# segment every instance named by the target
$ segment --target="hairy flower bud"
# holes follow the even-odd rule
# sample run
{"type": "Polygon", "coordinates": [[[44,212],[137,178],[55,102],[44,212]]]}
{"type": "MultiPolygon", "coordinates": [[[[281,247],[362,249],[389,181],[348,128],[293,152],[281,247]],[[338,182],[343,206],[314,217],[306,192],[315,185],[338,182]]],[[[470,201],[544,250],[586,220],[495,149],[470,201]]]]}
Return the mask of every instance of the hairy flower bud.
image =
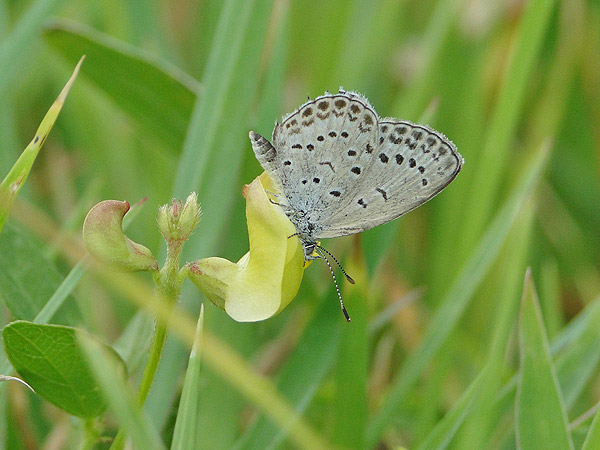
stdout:
{"type": "Polygon", "coordinates": [[[159,208],[157,221],[161,233],[166,240],[173,240],[184,241],[188,239],[200,221],[201,212],[196,193],[192,192],[186,200],[185,205],[180,199],[173,199],[171,205],[164,205],[159,208]]]}

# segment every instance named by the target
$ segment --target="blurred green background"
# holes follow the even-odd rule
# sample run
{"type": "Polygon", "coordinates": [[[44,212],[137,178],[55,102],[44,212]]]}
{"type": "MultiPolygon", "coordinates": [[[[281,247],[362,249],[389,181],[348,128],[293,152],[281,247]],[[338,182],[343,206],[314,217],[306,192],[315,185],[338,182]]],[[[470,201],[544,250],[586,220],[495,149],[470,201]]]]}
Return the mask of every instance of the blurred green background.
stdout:
{"type": "MultiPolygon", "coordinates": [[[[0,174],[8,173],[82,54],[88,55],[63,110],[19,198],[64,231],[78,236],[88,208],[102,199],[136,200],[147,196],[145,207],[126,231],[132,239],[165,256],[155,219],[157,206],[197,191],[204,219],[184,249],[184,261],[217,255],[236,261],[249,249],[241,189],[262,171],[250,148],[249,129],[270,137],[275,120],[327,90],[335,93],[340,86],[366,95],[381,117],[395,117],[429,124],[453,140],[466,162],[457,179],[432,201],[401,219],[359,235],[323,242],[359,283],[341,287],[352,322],[344,322],[326,264],[316,261],[306,271],[298,296],[279,316],[261,323],[239,324],[207,302],[204,327],[237,352],[257,372],[262,374],[326,443],[345,448],[526,448],[525,391],[523,333],[519,333],[519,314],[526,268],[530,267],[552,356],[548,360],[562,413],[562,426],[575,448],[581,448],[592,419],[581,418],[600,398],[599,356],[600,228],[600,2],[591,0],[418,1],[384,0],[326,1],[229,0],[138,1],[0,0],[0,174]]],[[[199,448],[290,448],[301,445],[268,419],[272,411],[260,409],[209,363],[203,366],[198,422],[199,448]]],[[[142,360],[149,335],[131,329],[137,308],[95,277],[84,277],[52,322],[81,326],[109,343],[126,342],[142,360]]],[[[59,411],[16,385],[2,391],[3,448],[73,448],[79,427],[59,411]]],[[[170,338],[145,410],[169,445],[189,348],[170,338]]],[[[10,218],[11,232],[42,248],[63,278],[73,267],[61,254],[61,243],[40,235],[37,219],[23,212],[10,218]]],[[[204,299],[189,282],[183,290],[182,305],[194,320],[204,299]]],[[[4,307],[1,320],[33,319],[4,307]]],[[[541,419],[549,407],[539,398],[530,406],[541,419]]],[[[35,273],[37,261],[25,261],[21,270],[35,273]]],[[[129,365],[133,384],[138,378],[139,363],[129,365]]]]}

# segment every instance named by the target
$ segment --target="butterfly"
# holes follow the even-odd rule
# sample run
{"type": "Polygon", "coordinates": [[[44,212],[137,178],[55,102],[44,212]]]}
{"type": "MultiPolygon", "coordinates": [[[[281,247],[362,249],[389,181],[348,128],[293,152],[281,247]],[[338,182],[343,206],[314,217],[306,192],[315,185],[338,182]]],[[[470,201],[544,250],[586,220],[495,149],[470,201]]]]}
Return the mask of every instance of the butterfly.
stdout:
{"type": "MultiPolygon", "coordinates": [[[[318,244],[321,239],[355,234],[396,219],[430,200],[448,185],[460,171],[464,161],[453,143],[442,134],[429,127],[393,118],[380,118],[365,97],[359,93],[341,90],[336,94],[328,93],[308,101],[275,125],[271,142],[253,131],[249,135],[256,158],[282,194],[277,201],[296,229],[296,234],[302,243],[306,260],[324,257],[333,273],[325,253],[334,257],[318,244]]],[[[338,294],[344,315],[349,319],[338,289],[338,294]]]]}

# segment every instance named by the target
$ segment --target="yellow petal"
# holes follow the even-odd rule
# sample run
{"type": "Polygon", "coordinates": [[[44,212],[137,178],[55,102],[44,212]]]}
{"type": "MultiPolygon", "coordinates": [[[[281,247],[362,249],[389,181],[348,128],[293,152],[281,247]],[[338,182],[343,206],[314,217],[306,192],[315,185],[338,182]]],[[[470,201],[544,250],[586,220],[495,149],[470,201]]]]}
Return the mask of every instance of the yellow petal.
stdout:
{"type": "Polygon", "coordinates": [[[271,202],[264,188],[273,193],[274,187],[267,175],[263,174],[245,187],[246,201],[246,213],[249,236],[250,251],[235,264],[225,259],[216,257],[201,259],[189,265],[191,279],[213,303],[225,310],[235,321],[246,322],[264,320],[276,314],[289,304],[298,291],[304,268],[304,256],[302,247],[298,238],[289,236],[295,233],[295,228],[279,206],[271,202]]]}

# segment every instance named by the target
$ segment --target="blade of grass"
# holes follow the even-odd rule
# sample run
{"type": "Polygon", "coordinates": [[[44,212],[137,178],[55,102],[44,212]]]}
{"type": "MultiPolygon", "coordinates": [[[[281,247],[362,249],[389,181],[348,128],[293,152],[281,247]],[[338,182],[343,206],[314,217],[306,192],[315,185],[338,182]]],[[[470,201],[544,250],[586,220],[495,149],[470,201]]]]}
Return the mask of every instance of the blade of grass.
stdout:
{"type": "Polygon", "coordinates": [[[595,415],[591,425],[587,434],[581,450],[592,450],[600,448],[600,410],[598,410],[595,415]]]}
{"type": "Polygon", "coordinates": [[[477,410],[473,406],[475,399],[478,398],[489,369],[486,367],[477,377],[452,408],[436,426],[427,437],[416,449],[421,450],[446,449],[455,435],[458,429],[464,421],[472,412],[477,410]]]}
{"type": "Polygon", "coordinates": [[[76,78],[84,58],[85,57],[81,57],[68,81],[57,98],[48,111],[39,126],[33,139],[23,152],[17,161],[6,176],[0,185],[0,231],[1,231],[7,218],[15,198],[25,182],[39,152],[51,130],[62,108],[70,89],[76,78]]]}
{"type": "MultiPolygon", "coordinates": [[[[554,338],[550,347],[550,351],[555,361],[556,373],[567,404],[571,403],[570,399],[576,399],[594,374],[600,357],[597,350],[600,345],[600,331],[597,325],[600,321],[600,298],[596,298],[554,338]]],[[[497,397],[494,406],[496,416],[500,418],[514,411],[514,401],[517,384],[516,374],[505,386],[497,397]]],[[[511,433],[514,428],[509,428],[504,434],[511,433]]]]}
{"type": "Polygon", "coordinates": [[[523,276],[526,270],[537,200],[537,196],[531,196],[524,205],[519,216],[507,238],[506,243],[494,272],[496,278],[502,280],[499,289],[499,295],[493,301],[495,305],[492,326],[494,327],[490,354],[486,364],[487,370],[483,378],[480,393],[474,401],[473,409],[477,414],[472,415],[464,426],[459,448],[485,448],[489,435],[498,423],[492,407],[495,398],[503,386],[505,360],[509,345],[511,333],[514,329],[519,309],[519,301],[522,294],[523,276]]]}
{"type": "Polygon", "coordinates": [[[380,72],[387,62],[388,56],[393,50],[394,41],[387,39],[391,34],[397,35],[404,32],[405,24],[398,20],[402,17],[398,12],[404,5],[393,0],[357,0],[348,3],[351,10],[346,22],[341,45],[335,56],[336,60],[335,66],[328,77],[329,81],[326,85],[332,88],[343,86],[351,90],[365,89],[370,95],[383,86],[378,78],[380,72]],[[356,55],[362,55],[358,59],[356,55]]]}
{"type": "Polygon", "coordinates": [[[229,0],[224,5],[213,42],[212,49],[202,81],[206,91],[205,95],[196,102],[175,181],[174,192],[175,196],[182,196],[186,194],[188,189],[200,186],[209,169],[208,162],[217,145],[219,123],[227,120],[225,108],[226,102],[232,91],[238,91],[231,85],[235,77],[235,71],[240,61],[245,38],[249,35],[248,31],[256,2],[253,0],[241,3],[229,0]]]}
{"type": "Polygon", "coordinates": [[[175,450],[194,449],[199,448],[196,434],[199,433],[198,426],[198,405],[201,400],[199,386],[201,382],[201,350],[202,334],[204,318],[204,309],[202,305],[197,324],[194,343],[191,351],[177,416],[171,448],[175,450]]]}
{"type": "Polygon", "coordinates": [[[409,355],[402,368],[397,374],[390,390],[382,406],[369,424],[367,438],[367,446],[373,446],[389,424],[393,421],[394,413],[401,407],[403,398],[411,387],[417,380],[422,371],[447,338],[471,299],[475,290],[495,260],[511,228],[526,200],[532,193],[540,177],[548,155],[548,146],[544,145],[534,154],[512,194],[499,211],[453,284],[444,298],[432,319],[418,351],[409,355]]]}
{"type": "Polygon", "coordinates": [[[131,117],[147,133],[161,140],[169,150],[179,152],[184,140],[194,103],[201,90],[199,83],[181,70],[134,47],[78,23],[61,19],[52,23],[46,30],[44,36],[47,42],[64,56],[69,62],[77,59],[80,54],[87,54],[87,62],[81,73],[95,84],[117,105],[131,117]]]}
{"type": "Polygon", "coordinates": [[[34,323],[41,324],[49,323],[56,312],[62,305],[82,278],[86,271],[85,266],[86,264],[85,259],[76,264],[42,308],[33,320],[34,323]]]}
{"type": "MultiPolygon", "coordinates": [[[[305,329],[300,340],[295,347],[293,354],[289,356],[284,366],[280,369],[277,379],[277,391],[289,401],[298,415],[302,414],[308,407],[322,385],[324,379],[334,366],[340,341],[340,329],[344,324],[337,321],[332,321],[331,317],[339,312],[339,306],[334,302],[330,302],[327,294],[335,295],[333,291],[328,290],[324,300],[305,329]]],[[[267,415],[263,414],[256,420],[240,438],[234,447],[237,450],[250,450],[260,448],[277,448],[282,446],[282,442],[287,436],[287,432],[271,420],[267,415]]]]}
{"type": "Polygon", "coordinates": [[[335,374],[336,388],[333,399],[334,429],[334,442],[343,448],[365,448],[364,444],[368,413],[367,396],[367,386],[369,359],[368,318],[368,301],[369,295],[367,274],[364,259],[355,246],[355,251],[346,264],[346,268],[356,281],[356,285],[345,284],[344,295],[345,302],[351,313],[352,321],[350,326],[342,326],[337,365],[335,374]]]}
{"type": "Polygon", "coordinates": [[[436,66],[439,62],[440,54],[448,40],[452,26],[457,18],[462,3],[451,0],[442,0],[437,2],[430,19],[422,41],[422,52],[421,59],[424,63],[419,72],[414,78],[415,84],[406,90],[406,95],[399,98],[392,109],[397,115],[414,119],[421,115],[435,93],[430,92],[435,85],[433,81],[437,73],[436,66]]]}
{"type": "Polygon", "coordinates": [[[542,48],[543,38],[550,21],[551,14],[554,9],[555,0],[532,0],[526,4],[516,37],[514,51],[502,85],[499,98],[495,107],[485,142],[472,177],[468,203],[463,215],[463,226],[457,244],[458,260],[462,262],[478,240],[494,206],[501,178],[511,155],[510,148],[526,97],[528,84],[538,55],[542,48]]]}
{"type": "Polygon", "coordinates": [[[25,63],[31,55],[31,49],[37,36],[43,22],[61,6],[66,1],[62,0],[40,0],[30,5],[8,36],[3,36],[3,41],[0,47],[0,98],[5,98],[12,83],[17,75],[19,70],[24,70],[27,66],[25,63]]]}
{"type": "Polygon", "coordinates": [[[519,341],[521,360],[515,412],[516,416],[516,428],[517,448],[529,449],[540,448],[549,448],[574,449],[571,436],[567,428],[568,421],[554,367],[551,360],[549,348],[537,297],[531,275],[528,270],[525,280],[521,313],[519,341]]]}
{"type": "Polygon", "coordinates": [[[120,426],[126,429],[136,448],[152,450],[158,450],[164,448],[158,435],[148,419],[141,411],[135,396],[128,385],[121,371],[108,353],[96,342],[89,336],[82,333],[78,335],[78,342],[86,358],[92,372],[100,386],[110,407],[118,418],[120,426]]]}

